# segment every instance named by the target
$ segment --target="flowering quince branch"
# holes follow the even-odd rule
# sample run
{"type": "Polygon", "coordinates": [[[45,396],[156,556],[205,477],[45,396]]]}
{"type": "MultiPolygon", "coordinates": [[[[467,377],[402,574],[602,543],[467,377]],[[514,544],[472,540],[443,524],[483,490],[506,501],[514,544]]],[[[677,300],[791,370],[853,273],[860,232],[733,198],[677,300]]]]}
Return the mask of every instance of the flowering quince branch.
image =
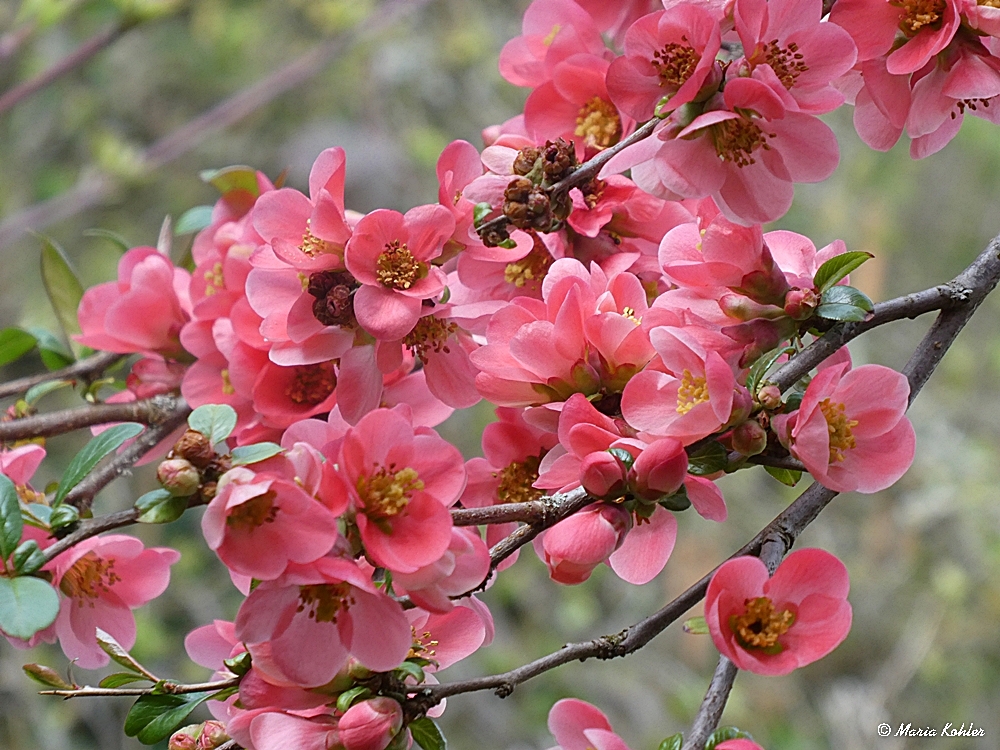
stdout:
{"type": "Polygon", "coordinates": [[[0,441],[14,441],[22,439],[54,436],[86,427],[116,422],[136,422],[148,425],[159,425],[176,417],[177,398],[167,395],[158,395],[146,400],[123,403],[104,403],[28,417],[0,423],[0,441]]]}
{"type": "Polygon", "coordinates": [[[135,696],[166,694],[179,695],[206,692],[215,692],[238,686],[241,678],[229,678],[231,679],[201,683],[185,684],[162,681],[156,686],[147,688],[105,688],[86,686],[69,689],[56,689],[39,691],[39,695],[51,695],[65,698],[92,697],[135,696]]]}
{"type": "Polygon", "coordinates": [[[21,394],[35,386],[44,383],[61,380],[70,381],[81,381],[88,384],[98,377],[106,370],[122,360],[123,356],[113,352],[99,352],[63,368],[49,372],[25,377],[0,384],[0,398],[21,394]]]}

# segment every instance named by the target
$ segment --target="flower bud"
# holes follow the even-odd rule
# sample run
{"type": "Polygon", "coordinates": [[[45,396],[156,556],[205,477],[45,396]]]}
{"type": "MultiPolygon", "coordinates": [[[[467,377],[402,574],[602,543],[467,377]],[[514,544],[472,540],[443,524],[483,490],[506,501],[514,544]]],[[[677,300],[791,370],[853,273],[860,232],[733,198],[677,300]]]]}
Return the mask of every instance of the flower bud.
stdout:
{"type": "Polygon", "coordinates": [[[688,457],[680,441],[671,438],[659,439],[644,450],[636,460],[629,474],[629,487],[637,498],[644,501],[655,502],[666,496],[674,494],[682,485],[686,476],[688,465],[688,457]]]}
{"type": "Polygon", "coordinates": [[[345,712],[338,725],[340,742],[346,750],[385,750],[392,739],[401,730],[403,718],[402,710],[398,702],[388,697],[376,697],[353,705],[345,712]]]}
{"type": "Polygon", "coordinates": [[[719,305],[724,313],[729,317],[743,321],[748,321],[761,318],[772,319],[785,315],[785,310],[775,305],[767,305],[756,302],[741,294],[729,292],[722,295],[719,300],[719,305]]]}
{"type": "Polygon", "coordinates": [[[230,740],[223,724],[217,721],[208,720],[203,725],[201,735],[198,740],[197,750],[214,750],[230,740]]]}
{"type": "Polygon", "coordinates": [[[590,495],[600,498],[620,495],[624,488],[625,473],[621,462],[614,456],[607,452],[596,452],[588,455],[582,461],[580,469],[580,476],[582,485],[590,495]]]}
{"type": "Polygon", "coordinates": [[[166,459],[158,465],[157,478],[161,485],[176,497],[186,497],[192,495],[197,491],[201,481],[200,472],[187,460],[182,458],[166,459]]]}
{"type": "Polygon", "coordinates": [[[790,290],[785,296],[784,311],[788,316],[796,320],[805,320],[811,317],[819,303],[819,298],[812,289],[799,289],[795,288],[790,290]]]}
{"type": "Polygon", "coordinates": [[[756,421],[748,420],[739,425],[733,430],[731,438],[733,449],[743,455],[752,456],[761,453],[767,445],[767,433],[756,421]]]}
{"type": "Polygon", "coordinates": [[[201,725],[195,724],[183,727],[172,734],[168,742],[168,750],[198,750],[198,739],[202,729],[201,725]]]}
{"type": "Polygon", "coordinates": [[[214,455],[214,451],[208,438],[201,433],[194,430],[187,430],[173,446],[173,453],[178,457],[186,459],[199,468],[203,468],[208,465],[214,455]]]}
{"type": "Polygon", "coordinates": [[[770,384],[759,389],[757,396],[757,400],[765,409],[772,410],[778,409],[782,405],[781,396],[781,391],[776,385],[770,384]]]}

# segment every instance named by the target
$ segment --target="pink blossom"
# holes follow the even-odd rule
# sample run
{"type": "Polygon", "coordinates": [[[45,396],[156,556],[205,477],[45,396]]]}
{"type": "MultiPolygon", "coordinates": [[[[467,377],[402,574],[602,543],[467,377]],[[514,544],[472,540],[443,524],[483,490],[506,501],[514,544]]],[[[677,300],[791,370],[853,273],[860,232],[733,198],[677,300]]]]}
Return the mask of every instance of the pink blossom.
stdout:
{"type": "Polygon", "coordinates": [[[177,358],[185,356],[179,340],[180,330],[190,317],[191,305],[188,291],[190,276],[187,271],[174,267],[168,258],[153,247],[136,247],[124,254],[118,264],[118,281],[97,285],[87,290],[82,297],[78,313],[82,334],[76,337],[79,342],[96,349],[121,353],[142,353],[152,356],[177,358]]]}
{"type": "Polygon", "coordinates": [[[578,4],[589,13],[602,31],[610,36],[616,43],[620,43],[628,28],[641,17],[656,10],[660,5],[656,0],[625,0],[610,3],[605,0],[577,0],[578,4]]]}
{"type": "Polygon", "coordinates": [[[613,62],[608,73],[608,88],[612,99],[619,108],[639,122],[650,119],[662,99],[667,101],[663,111],[674,110],[703,94],[707,98],[721,80],[721,69],[714,60],[722,44],[718,20],[708,9],[692,4],[682,4],[670,11],[663,10],[642,17],[630,26],[624,37],[624,55],[613,62]]]}
{"type": "Polygon", "coordinates": [[[114,637],[124,648],[129,649],[135,644],[135,620],[130,610],[143,605],[163,593],[169,581],[169,567],[179,559],[179,553],[169,548],[147,548],[137,539],[122,534],[84,540],[55,559],[52,565],[54,582],[64,595],[54,627],[64,653],[82,668],[92,669],[107,665],[109,658],[96,642],[96,630],[100,628],[114,637]]]}
{"type": "Polygon", "coordinates": [[[414,207],[404,215],[394,211],[379,209],[366,216],[359,222],[347,247],[345,261],[348,269],[361,285],[354,296],[354,312],[360,325],[379,340],[400,340],[413,329],[421,314],[422,301],[438,296],[444,290],[445,274],[429,262],[441,254],[444,244],[454,231],[455,222],[450,211],[442,205],[414,207]]]}
{"type": "Polygon", "coordinates": [[[553,705],[548,717],[548,727],[559,745],[551,750],[630,750],[619,736],[613,733],[610,723],[605,715],[598,709],[592,705],[578,699],[562,699],[553,705]]]}
{"type": "Polygon", "coordinates": [[[722,741],[716,745],[716,750],[764,750],[760,745],[750,739],[742,738],[722,741]]]}
{"type": "Polygon", "coordinates": [[[333,716],[324,715],[308,718],[282,712],[266,711],[254,716],[249,723],[249,734],[255,750],[287,750],[292,747],[298,750],[329,750],[341,744],[336,720],[333,716]]]}
{"type": "Polygon", "coordinates": [[[235,622],[236,636],[247,645],[256,662],[262,652],[285,679],[303,687],[315,687],[330,682],[352,654],[363,665],[374,671],[390,671],[405,659],[411,644],[409,623],[399,605],[374,587],[353,561],[326,557],[307,565],[290,564],[283,575],[272,581],[264,581],[254,589],[241,607],[235,622]]]}
{"type": "Polygon", "coordinates": [[[915,449],[915,436],[912,425],[904,415],[908,405],[909,385],[903,374],[879,365],[866,365],[849,371],[849,362],[823,369],[810,381],[797,412],[775,416],[772,425],[780,440],[820,483],[839,492],[854,491],[872,493],[889,487],[901,477],[912,463],[915,449]]]}
{"type": "Polygon", "coordinates": [[[445,669],[472,654],[481,647],[490,645],[494,636],[494,624],[489,609],[473,595],[455,602],[455,606],[448,613],[432,613],[418,608],[406,611],[414,636],[413,652],[420,657],[430,660],[431,664],[424,668],[426,672],[432,673],[445,669]]]}
{"type": "Polygon", "coordinates": [[[406,592],[416,605],[432,612],[449,613],[454,607],[450,597],[459,597],[480,585],[490,573],[490,557],[489,550],[474,527],[454,527],[451,531],[451,540],[447,550],[438,560],[411,573],[395,573],[393,582],[406,592]]]}
{"type": "Polygon", "coordinates": [[[380,696],[353,704],[339,720],[339,740],[346,750],[384,750],[394,736],[402,729],[403,713],[400,704],[391,698],[380,696]]]}
{"type": "Polygon", "coordinates": [[[587,580],[595,568],[607,559],[621,544],[632,525],[632,515],[621,506],[604,503],[596,503],[555,524],[534,540],[535,549],[548,567],[551,578],[559,583],[578,584],[587,580]]]}
{"type": "Polygon", "coordinates": [[[853,610],[847,600],[849,581],[846,568],[836,557],[820,549],[803,549],[791,553],[779,566],[771,579],[763,562],[754,557],[739,557],[723,563],[712,578],[705,598],[705,615],[715,646],[739,668],[759,674],[780,675],[811,663],[828,654],[845,639],[850,629],[853,610]]]}

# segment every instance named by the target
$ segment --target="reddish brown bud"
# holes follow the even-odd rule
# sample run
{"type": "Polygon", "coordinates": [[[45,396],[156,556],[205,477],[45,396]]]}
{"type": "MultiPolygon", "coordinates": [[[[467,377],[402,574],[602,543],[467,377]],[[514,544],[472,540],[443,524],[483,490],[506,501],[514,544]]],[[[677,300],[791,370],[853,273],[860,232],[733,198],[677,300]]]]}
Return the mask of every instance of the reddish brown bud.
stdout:
{"type": "Polygon", "coordinates": [[[197,491],[201,481],[200,473],[191,462],[183,458],[175,458],[165,460],[159,464],[157,471],[157,478],[163,488],[167,490],[175,497],[186,497],[192,495],[197,491]]]}
{"type": "Polygon", "coordinates": [[[174,455],[187,460],[196,467],[205,468],[215,455],[214,451],[208,438],[201,433],[193,430],[187,430],[175,444],[173,448],[174,455]]]}
{"type": "Polygon", "coordinates": [[[767,434],[757,421],[748,420],[739,425],[733,430],[731,438],[733,449],[746,456],[751,456],[759,454],[767,447],[767,434]]]}

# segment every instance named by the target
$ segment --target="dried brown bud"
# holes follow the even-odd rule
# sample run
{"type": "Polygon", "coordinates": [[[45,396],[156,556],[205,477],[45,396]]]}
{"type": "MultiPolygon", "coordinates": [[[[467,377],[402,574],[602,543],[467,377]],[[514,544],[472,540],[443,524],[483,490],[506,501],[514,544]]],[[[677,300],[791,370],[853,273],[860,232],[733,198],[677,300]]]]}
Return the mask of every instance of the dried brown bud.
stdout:
{"type": "Polygon", "coordinates": [[[541,151],[537,148],[528,146],[520,150],[513,163],[512,169],[514,174],[521,175],[528,175],[533,169],[537,161],[541,155],[541,151]]]}
{"type": "Polygon", "coordinates": [[[209,439],[201,433],[193,430],[187,430],[175,444],[173,450],[174,455],[187,460],[196,467],[203,470],[209,463],[215,454],[209,439]]]}
{"type": "Polygon", "coordinates": [[[543,170],[547,181],[551,184],[556,183],[568,176],[578,166],[574,146],[560,137],[557,141],[547,141],[543,150],[543,170]]]}
{"type": "Polygon", "coordinates": [[[533,183],[528,179],[524,177],[516,177],[509,183],[504,192],[504,197],[506,202],[513,202],[522,203],[527,201],[534,187],[533,183]]]}
{"type": "Polygon", "coordinates": [[[353,307],[352,291],[359,286],[353,276],[345,272],[321,271],[312,274],[309,278],[307,292],[316,298],[313,304],[313,313],[317,320],[325,325],[351,326],[355,321],[353,307]]]}
{"type": "Polygon", "coordinates": [[[486,227],[480,230],[483,244],[487,247],[495,247],[500,245],[510,239],[509,233],[505,227],[490,226],[492,227],[486,227]]]}

